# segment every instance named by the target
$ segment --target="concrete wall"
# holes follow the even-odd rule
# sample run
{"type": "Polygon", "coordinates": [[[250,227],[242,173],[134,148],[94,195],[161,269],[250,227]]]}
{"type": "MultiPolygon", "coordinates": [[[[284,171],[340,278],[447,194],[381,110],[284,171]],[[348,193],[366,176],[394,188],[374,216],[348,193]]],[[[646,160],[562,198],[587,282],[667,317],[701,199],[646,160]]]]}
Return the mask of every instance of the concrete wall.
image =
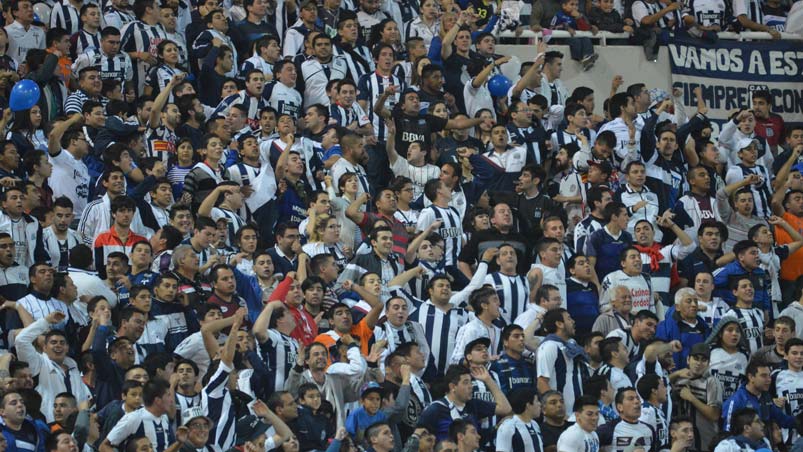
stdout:
{"type": "MultiPolygon", "coordinates": [[[[595,46],[595,50],[600,56],[595,65],[590,71],[584,72],[580,64],[570,59],[568,46],[556,45],[550,45],[550,49],[560,50],[566,56],[564,60],[562,79],[570,91],[579,86],[587,86],[595,90],[596,96],[596,113],[601,114],[603,101],[609,96],[611,79],[616,75],[622,75],[624,79],[623,88],[633,83],[641,82],[646,84],[648,88],[660,88],[670,92],[671,84],[671,76],[668,51],[665,46],[660,49],[658,61],[654,63],[646,60],[641,47],[631,46],[595,46]]],[[[498,54],[514,56],[521,62],[532,60],[536,55],[536,49],[534,45],[498,45],[496,50],[498,54]]],[[[504,72],[509,76],[518,73],[518,67],[511,64],[511,68],[505,68],[504,72]]]]}

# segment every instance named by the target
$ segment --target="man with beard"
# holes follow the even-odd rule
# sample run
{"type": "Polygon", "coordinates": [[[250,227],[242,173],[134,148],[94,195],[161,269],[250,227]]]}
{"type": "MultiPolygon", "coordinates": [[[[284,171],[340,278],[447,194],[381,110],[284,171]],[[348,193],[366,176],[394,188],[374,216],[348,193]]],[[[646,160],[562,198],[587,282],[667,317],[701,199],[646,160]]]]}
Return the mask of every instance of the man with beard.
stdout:
{"type": "Polygon", "coordinates": [[[147,144],[146,157],[154,157],[160,159],[166,164],[171,156],[175,154],[176,145],[179,140],[176,130],[180,123],[181,116],[177,104],[168,101],[174,87],[183,80],[185,74],[179,74],[172,77],[165,88],[159,94],[154,101],[153,105],[144,135],[144,139],[147,144]]]}
{"type": "Polygon", "coordinates": [[[179,127],[175,130],[180,138],[189,138],[194,149],[201,149],[204,132],[203,128],[206,122],[206,116],[205,114],[206,108],[195,94],[186,94],[180,95],[176,94],[175,101],[181,115],[179,127]]]}
{"type": "Polygon", "coordinates": [[[368,163],[368,156],[365,150],[365,144],[362,137],[353,133],[349,133],[340,140],[342,155],[331,168],[332,180],[339,181],[341,176],[347,172],[352,172],[356,174],[359,182],[357,195],[364,193],[370,193],[370,188],[366,171],[363,165],[368,163]]]}
{"type": "Polygon", "coordinates": [[[52,224],[43,230],[43,242],[45,249],[49,256],[51,262],[55,268],[62,269],[69,267],[69,253],[72,248],[83,242],[82,239],[78,233],[70,227],[74,217],[72,201],[65,197],[59,197],[54,201],[53,212],[53,219],[52,224]]]}
{"type": "Polygon", "coordinates": [[[332,40],[328,35],[320,34],[311,40],[314,51],[314,57],[305,61],[301,65],[301,73],[303,81],[305,106],[320,104],[328,107],[330,102],[326,92],[326,86],[330,80],[337,80],[345,78],[348,71],[346,60],[341,56],[332,56],[332,40]]]}

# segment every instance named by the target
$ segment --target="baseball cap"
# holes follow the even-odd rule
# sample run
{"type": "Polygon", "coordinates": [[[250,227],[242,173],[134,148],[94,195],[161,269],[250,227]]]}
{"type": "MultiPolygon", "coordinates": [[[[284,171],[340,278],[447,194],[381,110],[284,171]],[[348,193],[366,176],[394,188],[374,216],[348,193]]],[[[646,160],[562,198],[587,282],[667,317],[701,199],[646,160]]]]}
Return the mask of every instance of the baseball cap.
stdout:
{"type": "Polygon", "coordinates": [[[706,344],[701,342],[693,345],[690,350],[689,356],[704,356],[709,359],[710,355],[710,348],[706,344]]]}
{"type": "Polygon", "coordinates": [[[745,149],[754,144],[758,147],[758,140],[751,138],[741,138],[737,143],[737,147],[736,145],[737,150],[741,151],[741,150],[745,149]]]}
{"type": "Polygon", "coordinates": [[[236,445],[242,445],[249,441],[252,441],[268,430],[269,425],[261,421],[260,418],[254,415],[247,415],[237,421],[235,429],[236,433],[236,445]]]}
{"type": "Polygon", "coordinates": [[[199,406],[194,406],[182,411],[182,426],[186,426],[194,420],[198,418],[202,418],[208,421],[211,427],[212,421],[205,415],[203,409],[199,406]]]}
{"type": "Polygon", "coordinates": [[[383,393],[383,389],[381,385],[376,382],[369,382],[362,387],[361,394],[361,398],[366,397],[369,393],[374,392],[378,393],[381,397],[383,393]]]}
{"type": "Polygon", "coordinates": [[[469,355],[472,351],[475,346],[481,344],[486,346],[486,348],[490,348],[491,342],[490,338],[486,337],[481,337],[471,341],[467,343],[464,349],[464,356],[469,355]]]}

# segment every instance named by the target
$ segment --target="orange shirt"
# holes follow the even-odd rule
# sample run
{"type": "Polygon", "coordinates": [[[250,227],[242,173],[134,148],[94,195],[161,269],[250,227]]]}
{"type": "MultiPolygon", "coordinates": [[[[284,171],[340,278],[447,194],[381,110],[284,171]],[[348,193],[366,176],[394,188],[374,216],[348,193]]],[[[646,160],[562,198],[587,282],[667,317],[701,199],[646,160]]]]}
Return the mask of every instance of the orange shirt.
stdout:
{"type": "MultiPolygon", "coordinates": [[[[780,278],[786,281],[794,281],[801,276],[803,276],[803,248],[790,255],[786,260],[781,262],[780,278]]],[[[803,235],[803,218],[796,216],[785,211],[783,217],[794,229],[803,235]]],[[[776,241],[778,245],[788,244],[794,241],[784,229],[780,228],[776,228],[775,232],[776,236],[776,241]]]]}
{"type": "MultiPolygon", "coordinates": [[[[373,330],[368,327],[366,319],[364,318],[357,324],[352,326],[350,333],[352,337],[360,341],[360,345],[361,353],[366,357],[370,352],[370,341],[373,336],[373,330]]],[[[335,330],[331,330],[324,333],[319,334],[315,339],[316,342],[320,342],[327,346],[330,351],[340,338],[340,336],[335,330]]],[[[330,354],[329,362],[331,365],[331,352],[330,354]]]]}

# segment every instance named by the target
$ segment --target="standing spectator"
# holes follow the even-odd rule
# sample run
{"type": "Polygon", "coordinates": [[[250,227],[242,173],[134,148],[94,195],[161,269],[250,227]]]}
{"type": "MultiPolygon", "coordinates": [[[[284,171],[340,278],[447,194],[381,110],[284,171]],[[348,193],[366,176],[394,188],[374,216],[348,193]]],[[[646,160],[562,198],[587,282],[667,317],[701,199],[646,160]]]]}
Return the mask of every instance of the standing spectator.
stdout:
{"type": "Polygon", "coordinates": [[[27,52],[32,49],[45,49],[45,32],[41,27],[33,25],[34,18],[33,5],[30,0],[18,0],[10,3],[11,16],[14,20],[12,23],[5,26],[5,30],[8,36],[8,43],[7,54],[13,58],[16,64],[19,65],[26,61],[27,52]]]}
{"type": "Polygon", "coordinates": [[[142,396],[144,406],[139,409],[124,416],[101,443],[100,450],[104,452],[111,452],[114,448],[119,446],[126,441],[136,437],[139,432],[144,432],[145,437],[150,441],[152,447],[155,452],[164,452],[175,439],[175,432],[167,414],[174,409],[173,390],[167,382],[159,378],[145,383],[142,396]]]}
{"type": "Polygon", "coordinates": [[[600,449],[600,440],[596,431],[600,414],[597,400],[590,396],[581,396],[575,403],[573,410],[577,422],[561,434],[557,444],[557,452],[592,452],[600,449]]]}
{"type": "MultiPolygon", "coordinates": [[[[556,390],[562,393],[566,406],[574,406],[574,402],[582,393],[582,379],[584,375],[585,362],[583,349],[573,340],[575,329],[574,321],[565,309],[560,308],[549,311],[544,317],[543,328],[548,335],[537,349],[537,370],[538,380],[537,385],[539,392],[543,394],[551,390],[556,390]],[[562,372],[561,376],[557,372],[562,372]]],[[[568,410],[565,415],[571,415],[568,410]]]]}
{"type": "Polygon", "coordinates": [[[709,364],[711,353],[708,345],[703,343],[693,345],[687,358],[688,376],[676,380],[674,386],[680,388],[679,392],[672,395],[675,399],[674,404],[679,414],[689,419],[693,424],[695,432],[692,447],[697,450],[704,451],[709,451],[711,442],[715,437],[718,431],[718,422],[723,401],[723,390],[722,385],[717,378],[710,373],[709,364]]]}
{"type": "Polygon", "coordinates": [[[626,230],[629,219],[628,210],[624,204],[616,202],[610,202],[604,210],[605,227],[591,234],[586,243],[585,253],[595,272],[595,276],[597,280],[621,268],[620,259],[622,250],[633,242],[632,237],[626,230]]]}
{"type": "Polygon", "coordinates": [[[127,52],[132,62],[137,63],[132,80],[136,95],[144,94],[145,77],[149,69],[157,63],[157,46],[161,40],[167,39],[166,33],[160,22],[160,7],[156,0],[137,0],[134,4],[133,10],[136,20],[125,25],[121,31],[122,37],[120,46],[123,51],[127,52]]]}

